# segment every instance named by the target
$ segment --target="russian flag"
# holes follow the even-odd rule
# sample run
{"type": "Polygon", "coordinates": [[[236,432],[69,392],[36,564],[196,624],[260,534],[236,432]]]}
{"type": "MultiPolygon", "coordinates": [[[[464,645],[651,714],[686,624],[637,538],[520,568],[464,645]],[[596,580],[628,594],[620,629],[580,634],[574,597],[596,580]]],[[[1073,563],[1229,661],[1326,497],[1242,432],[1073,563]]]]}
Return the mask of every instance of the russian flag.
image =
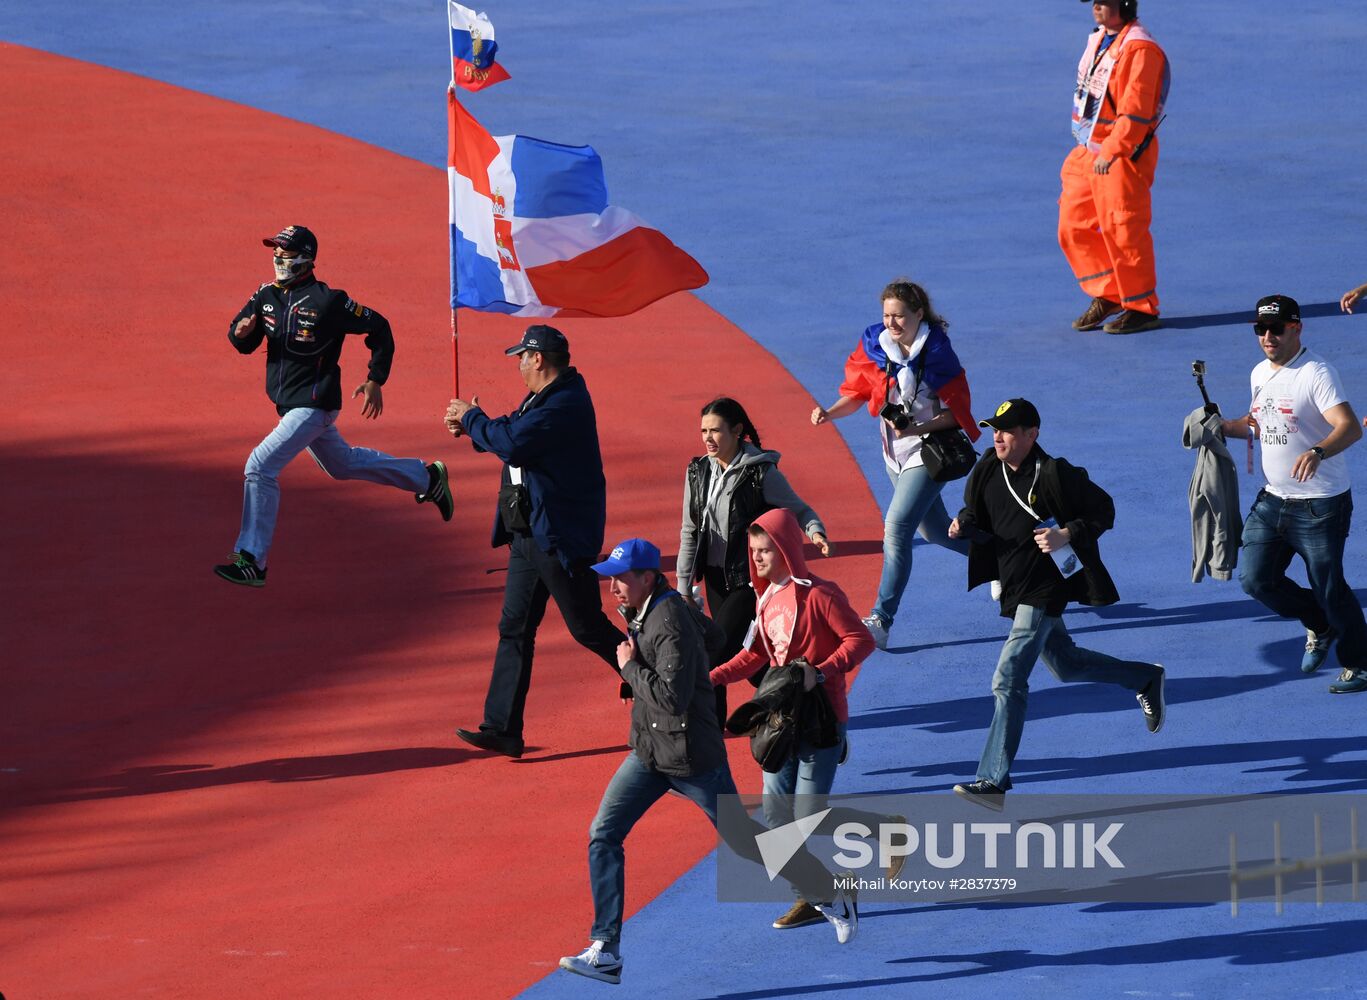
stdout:
{"type": "Polygon", "coordinates": [[[524,316],[625,316],[673,292],[700,287],[709,279],[704,269],[660,232],[624,209],[609,205],[601,159],[591,147],[562,145],[518,135],[492,137],[448,92],[449,130],[448,168],[451,245],[452,306],[524,316]]]}
{"type": "Polygon", "coordinates": [[[485,12],[478,13],[457,3],[448,0],[448,18],[452,64],[452,83],[467,90],[476,91],[511,78],[506,70],[496,63],[497,44],[494,39],[494,29],[485,12]]]}

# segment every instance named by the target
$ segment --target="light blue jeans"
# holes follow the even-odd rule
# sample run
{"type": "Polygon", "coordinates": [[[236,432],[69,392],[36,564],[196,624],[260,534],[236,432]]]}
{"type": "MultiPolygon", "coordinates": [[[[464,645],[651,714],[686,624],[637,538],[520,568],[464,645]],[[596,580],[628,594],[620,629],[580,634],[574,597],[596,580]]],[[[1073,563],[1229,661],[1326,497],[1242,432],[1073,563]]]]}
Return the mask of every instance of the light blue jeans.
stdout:
{"type": "Polygon", "coordinates": [[[884,558],[877,598],[872,613],[880,618],[886,627],[891,627],[910,576],[912,565],[913,538],[918,531],[925,540],[966,556],[969,550],[968,540],[948,538],[948,530],[951,520],[940,497],[944,484],[933,481],[922,465],[905,469],[899,474],[888,473],[894,487],[894,494],[885,517],[884,558]]]}
{"type": "Polygon", "coordinates": [[[303,450],[308,450],[319,466],[334,479],[358,479],[419,493],[427,491],[429,479],[425,464],[416,458],[397,458],[371,449],[350,447],[333,425],[340,411],[326,411],[310,408],[296,408],[286,411],[273,431],[253,450],[245,466],[244,501],[241,528],[234,550],[252,554],[259,566],[265,568],[278,514],[280,494],[278,478],[283,469],[303,450]]]}
{"type": "Polygon", "coordinates": [[[1042,659],[1057,679],[1063,682],[1093,682],[1114,684],[1138,693],[1159,676],[1160,668],[1155,664],[1123,660],[1077,646],[1069,635],[1061,617],[1048,615],[1041,609],[1019,604],[992,681],[995,709],[976,776],[1006,790],[1011,787],[1010,770],[1023,733],[1030,675],[1037,660],[1042,659]]]}
{"type": "MultiPolygon", "coordinates": [[[[800,742],[794,755],[775,773],[763,772],[762,807],[765,823],[771,829],[817,813],[827,808],[827,798],[832,789],[837,769],[847,738],[847,724],[838,722],[839,740],[834,747],[818,749],[805,742],[800,742]]],[[[850,822],[861,823],[876,832],[880,823],[891,821],[894,817],[836,805],[809,836],[830,836],[840,824],[850,822]]],[[[805,898],[799,886],[793,885],[794,896],[805,898]]]]}

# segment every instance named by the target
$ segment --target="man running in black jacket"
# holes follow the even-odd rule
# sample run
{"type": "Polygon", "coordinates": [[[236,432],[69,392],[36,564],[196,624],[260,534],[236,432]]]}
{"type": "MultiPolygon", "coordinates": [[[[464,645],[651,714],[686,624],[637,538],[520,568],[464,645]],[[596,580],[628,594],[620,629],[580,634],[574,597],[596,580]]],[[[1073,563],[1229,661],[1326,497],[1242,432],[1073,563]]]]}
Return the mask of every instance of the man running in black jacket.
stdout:
{"type": "Polygon", "coordinates": [[[1036,407],[1026,399],[1004,401],[991,419],[979,423],[993,430],[993,450],[985,453],[966,480],[964,508],[950,525],[949,537],[970,539],[969,588],[995,579],[1002,581],[1001,614],[1013,620],[991,684],[996,706],[975,782],[954,785],[954,792],[980,805],[1000,811],[1011,785],[1010,772],[1023,732],[1030,674],[1040,657],[1060,681],[1110,683],[1135,691],[1149,733],[1157,733],[1165,720],[1164,669],[1160,665],[1120,659],[1076,646],[1063,623],[1062,612],[1070,600],[1093,607],[1114,604],[1119,596],[1100,556],[1097,538],[1114,524],[1114,505],[1109,495],[1090,480],[1085,470],[1046,453],[1038,444],[1040,420],[1036,407]]]}
{"type": "Polygon", "coordinates": [[[383,410],[382,386],[388,377],[394,351],[392,332],[384,317],[314,278],[317,238],[303,226],[290,226],[262,243],[273,248],[275,280],[261,285],[230,323],[229,340],[241,354],[251,354],[265,341],[267,346],[266,391],[281,417],[277,427],[252,451],[245,468],[244,502],[241,529],[231,562],[213,567],[216,574],[229,582],[254,587],[265,586],[267,561],[279,505],[278,474],[304,449],[333,479],[360,479],[411,491],[419,502],[432,502],[447,522],[454,512],[446,468],[440,460],[426,465],[417,458],[397,458],[371,449],[350,447],[334,426],[342,405],[339,359],[346,334],[363,334],[371,356],[367,378],[351,395],[364,397],[363,417],[377,419],[383,410]]]}

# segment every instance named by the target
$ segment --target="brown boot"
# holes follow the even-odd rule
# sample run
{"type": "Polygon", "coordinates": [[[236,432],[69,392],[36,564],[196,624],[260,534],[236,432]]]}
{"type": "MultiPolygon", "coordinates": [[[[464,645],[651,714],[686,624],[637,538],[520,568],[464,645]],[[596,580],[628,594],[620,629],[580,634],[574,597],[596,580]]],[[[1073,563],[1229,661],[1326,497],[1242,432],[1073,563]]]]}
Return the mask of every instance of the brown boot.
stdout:
{"type": "Polygon", "coordinates": [[[785,914],[773,922],[772,926],[776,929],[790,929],[825,922],[825,918],[819,910],[804,900],[798,899],[792,908],[785,914]]]}
{"type": "Polygon", "coordinates": [[[1119,317],[1103,326],[1104,333],[1121,335],[1137,333],[1156,329],[1161,326],[1161,321],[1157,315],[1126,309],[1119,317]]]}
{"type": "Polygon", "coordinates": [[[1098,297],[1093,299],[1086,311],[1073,321],[1072,326],[1075,330],[1088,331],[1100,328],[1107,318],[1121,310],[1120,303],[1098,297]]]}

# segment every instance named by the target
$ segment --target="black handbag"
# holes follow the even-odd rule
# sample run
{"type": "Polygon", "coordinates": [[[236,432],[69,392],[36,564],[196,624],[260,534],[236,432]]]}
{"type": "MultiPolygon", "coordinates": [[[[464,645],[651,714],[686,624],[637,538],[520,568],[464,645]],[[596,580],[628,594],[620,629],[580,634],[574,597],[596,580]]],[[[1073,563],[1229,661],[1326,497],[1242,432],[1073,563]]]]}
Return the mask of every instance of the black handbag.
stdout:
{"type": "Polygon", "coordinates": [[[797,737],[797,722],[793,711],[784,712],[776,710],[767,714],[751,736],[751,753],[766,773],[778,773],[795,753],[797,737]]]}
{"type": "Polygon", "coordinates": [[[967,434],[959,426],[930,433],[921,437],[921,456],[925,470],[933,481],[943,483],[963,478],[970,472],[978,460],[978,456],[967,434]]]}
{"type": "MultiPolygon", "coordinates": [[[[962,428],[956,427],[935,431],[920,437],[922,462],[926,472],[933,481],[942,483],[966,477],[977,462],[978,456],[969,437],[962,428]]],[[[914,368],[916,380],[912,398],[918,397],[924,369],[924,362],[914,368]]],[[[892,367],[889,363],[888,378],[890,387],[893,378],[892,367]]]]}
{"type": "Polygon", "coordinates": [[[528,533],[532,530],[530,524],[531,506],[529,493],[524,484],[507,483],[500,488],[497,499],[499,515],[503,528],[511,533],[528,533]]]}
{"type": "Polygon", "coordinates": [[[726,722],[726,730],[736,734],[750,734],[752,756],[766,772],[777,773],[796,751],[799,731],[803,674],[800,666],[770,668],[752,699],[737,708],[726,722]]]}

